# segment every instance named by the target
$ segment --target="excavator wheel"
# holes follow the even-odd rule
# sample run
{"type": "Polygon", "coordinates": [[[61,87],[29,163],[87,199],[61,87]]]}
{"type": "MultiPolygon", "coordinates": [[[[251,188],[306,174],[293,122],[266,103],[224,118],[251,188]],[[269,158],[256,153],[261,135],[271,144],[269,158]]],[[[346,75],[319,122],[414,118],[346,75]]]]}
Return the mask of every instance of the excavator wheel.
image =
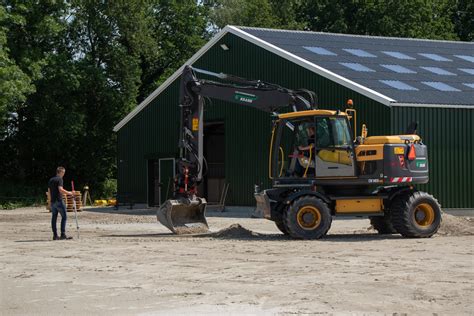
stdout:
{"type": "Polygon", "coordinates": [[[380,234],[396,234],[397,230],[393,227],[391,220],[391,218],[389,214],[385,214],[384,216],[373,216],[369,217],[371,225],[372,225],[375,230],[380,234]]]}
{"type": "Polygon", "coordinates": [[[331,225],[332,219],[330,210],[327,204],[320,199],[314,196],[302,196],[294,201],[286,210],[284,217],[284,225],[291,237],[299,239],[318,239],[326,235],[331,225]]]}
{"type": "Polygon", "coordinates": [[[289,235],[288,229],[286,227],[284,222],[286,213],[287,205],[282,203],[280,203],[276,206],[277,208],[277,213],[279,216],[274,221],[278,229],[285,235],[289,235]]]}
{"type": "Polygon", "coordinates": [[[438,230],[441,223],[441,207],[437,200],[431,195],[425,192],[414,192],[414,193],[398,196],[393,200],[391,208],[392,223],[394,228],[404,237],[421,238],[428,238],[435,234],[438,230]]]}

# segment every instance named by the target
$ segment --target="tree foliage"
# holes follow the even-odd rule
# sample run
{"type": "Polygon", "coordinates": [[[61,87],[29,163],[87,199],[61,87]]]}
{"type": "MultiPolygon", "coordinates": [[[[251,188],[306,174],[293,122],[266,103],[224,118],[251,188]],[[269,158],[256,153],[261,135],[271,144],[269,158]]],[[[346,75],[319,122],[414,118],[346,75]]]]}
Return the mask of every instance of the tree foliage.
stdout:
{"type": "Polygon", "coordinates": [[[206,5],[210,7],[210,16],[211,20],[218,28],[222,28],[226,25],[248,26],[257,27],[274,27],[277,25],[277,21],[272,11],[272,7],[270,1],[266,0],[211,0],[206,1],[206,5]]]}
{"type": "Polygon", "coordinates": [[[474,2],[471,0],[453,0],[451,6],[453,9],[453,21],[455,30],[460,40],[465,41],[474,41],[474,2]]]}
{"type": "MultiPolygon", "coordinates": [[[[22,71],[15,61],[10,58],[10,50],[7,44],[7,28],[3,26],[0,26],[0,92],[0,122],[8,120],[7,114],[15,111],[18,104],[20,104],[26,100],[26,96],[34,91],[34,88],[31,83],[30,77],[22,71]]],[[[5,8],[0,7],[0,24],[2,25],[13,18],[6,12],[5,8]]],[[[1,139],[8,135],[4,135],[1,139]]]]}
{"type": "Polygon", "coordinates": [[[153,49],[143,56],[141,63],[142,74],[139,100],[146,98],[156,87],[167,79],[167,78],[199,49],[205,44],[210,37],[210,33],[208,29],[208,8],[203,6],[197,6],[195,1],[189,0],[174,1],[164,0],[159,0],[151,3],[150,9],[151,15],[149,21],[154,44],[153,49]]]}
{"type": "Polygon", "coordinates": [[[55,0],[0,0],[0,163],[1,183],[12,181],[42,186],[58,165],[63,165],[68,169],[67,176],[75,179],[78,184],[89,184],[94,189],[105,187],[108,179],[116,177],[116,137],[112,127],[178,68],[218,30],[228,24],[250,26],[360,34],[441,39],[473,40],[474,8],[472,1],[464,0],[258,0],[133,0],[124,1],[55,0]]]}
{"type": "Polygon", "coordinates": [[[369,35],[437,39],[457,39],[451,19],[452,6],[448,0],[387,0],[383,1],[373,0],[325,0],[317,1],[305,0],[301,7],[300,14],[300,19],[307,22],[308,29],[318,31],[369,35]]]}

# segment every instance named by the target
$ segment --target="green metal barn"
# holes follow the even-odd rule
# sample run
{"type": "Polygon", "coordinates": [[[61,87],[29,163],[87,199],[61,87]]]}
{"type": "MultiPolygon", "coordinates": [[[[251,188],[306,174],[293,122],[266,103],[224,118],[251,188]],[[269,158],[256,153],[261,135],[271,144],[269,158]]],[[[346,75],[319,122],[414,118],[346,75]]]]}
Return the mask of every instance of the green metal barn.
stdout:
{"type": "MultiPolygon", "coordinates": [[[[366,123],[370,135],[403,133],[411,122],[418,121],[418,132],[429,149],[430,169],[430,183],[421,188],[437,197],[444,208],[474,208],[474,190],[471,183],[474,176],[474,43],[362,36],[227,26],[185,63],[198,68],[276,83],[289,88],[304,88],[316,91],[321,109],[344,109],[347,99],[352,99],[358,112],[358,131],[362,123],[366,123]]],[[[160,204],[170,193],[170,179],[173,173],[173,160],[177,155],[179,120],[178,91],[181,68],[114,127],[118,137],[118,194],[137,203],[160,204]]],[[[268,171],[268,153],[272,119],[266,113],[250,108],[212,100],[207,103],[205,115],[205,152],[210,168],[200,191],[211,201],[217,201],[225,183],[229,184],[227,205],[255,205],[253,193],[255,183],[269,188],[268,171]]]]}

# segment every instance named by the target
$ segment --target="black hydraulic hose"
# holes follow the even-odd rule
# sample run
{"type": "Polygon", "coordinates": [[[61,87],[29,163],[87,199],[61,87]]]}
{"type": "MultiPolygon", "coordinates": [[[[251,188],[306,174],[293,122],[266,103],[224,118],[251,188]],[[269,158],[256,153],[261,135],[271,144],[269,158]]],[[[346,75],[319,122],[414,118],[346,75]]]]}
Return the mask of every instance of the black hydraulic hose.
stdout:
{"type": "Polygon", "coordinates": [[[203,171],[202,177],[206,176],[208,173],[209,168],[208,170],[208,164],[206,159],[203,155],[203,160],[205,168],[205,174],[203,171]]]}

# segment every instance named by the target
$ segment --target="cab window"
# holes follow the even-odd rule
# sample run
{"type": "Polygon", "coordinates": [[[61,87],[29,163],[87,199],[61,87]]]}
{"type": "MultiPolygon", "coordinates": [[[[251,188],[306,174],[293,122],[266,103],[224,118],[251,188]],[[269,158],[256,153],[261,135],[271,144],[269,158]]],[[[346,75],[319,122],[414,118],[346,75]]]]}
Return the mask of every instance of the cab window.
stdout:
{"type": "Polygon", "coordinates": [[[349,128],[345,119],[341,118],[329,118],[331,119],[334,137],[334,146],[337,147],[346,147],[351,145],[351,137],[349,128]]]}
{"type": "Polygon", "coordinates": [[[317,118],[316,122],[317,128],[317,140],[316,144],[317,148],[321,148],[346,147],[351,145],[351,140],[350,131],[347,122],[344,118],[332,117],[326,117],[324,118],[317,118]]]}
{"type": "Polygon", "coordinates": [[[330,129],[330,125],[329,118],[317,118],[316,123],[316,130],[317,138],[316,147],[319,148],[325,148],[329,147],[333,145],[332,138],[332,130],[330,129]]]}

